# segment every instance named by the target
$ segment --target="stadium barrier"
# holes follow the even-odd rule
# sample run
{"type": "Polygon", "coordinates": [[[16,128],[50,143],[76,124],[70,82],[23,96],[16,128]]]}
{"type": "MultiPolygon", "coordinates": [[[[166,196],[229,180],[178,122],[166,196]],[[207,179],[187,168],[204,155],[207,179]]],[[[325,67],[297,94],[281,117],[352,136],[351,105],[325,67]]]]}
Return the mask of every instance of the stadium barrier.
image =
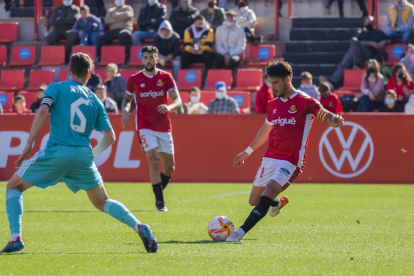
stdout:
{"type": "MultiPolygon", "coordinates": [[[[339,129],[333,129],[318,121],[314,121],[309,140],[307,166],[296,182],[305,183],[399,183],[414,184],[414,142],[414,115],[370,114],[345,114],[346,125],[339,129]]],[[[249,145],[264,121],[265,116],[260,114],[244,115],[182,115],[172,114],[173,133],[176,155],[176,170],[172,182],[252,182],[267,147],[263,146],[250,157],[242,168],[234,168],[232,164],[235,156],[249,145]]],[[[109,115],[117,136],[117,141],[106,151],[95,159],[105,181],[132,182],[149,182],[147,159],[141,150],[133,123],[127,132],[120,127],[121,115],[109,115]]],[[[0,180],[7,180],[15,173],[14,163],[26,144],[34,115],[0,115],[0,180]]],[[[32,154],[46,145],[49,127],[47,123],[35,142],[32,154]]],[[[95,131],[92,135],[92,146],[96,144],[103,134],[95,131]]]]}

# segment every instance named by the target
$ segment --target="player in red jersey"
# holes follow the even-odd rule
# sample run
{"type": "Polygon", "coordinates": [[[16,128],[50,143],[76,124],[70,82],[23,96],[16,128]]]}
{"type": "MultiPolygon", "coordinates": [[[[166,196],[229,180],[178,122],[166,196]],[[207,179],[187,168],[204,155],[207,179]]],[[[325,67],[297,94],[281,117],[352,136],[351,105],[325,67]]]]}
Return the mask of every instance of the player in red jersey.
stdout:
{"type": "Polygon", "coordinates": [[[265,216],[268,211],[270,216],[276,216],[282,207],[288,203],[288,196],[276,197],[292,183],[303,170],[306,160],[306,150],[310,128],[315,117],[333,127],[340,127],[343,123],[343,118],[328,111],[321,106],[319,102],[301,91],[295,90],[291,83],[292,77],[292,67],[281,59],[276,59],[269,62],[266,66],[268,78],[277,97],[268,103],[267,116],[265,122],[259,131],[255,139],[245,151],[237,155],[234,161],[236,167],[242,166],[245,159],[249,157],[252,152],[257,149],[267,141],[269,145],[262,163],[255,178],[249,200],[250,205],[255,206],[243,225],[227,238],[226,242],[235,242],[242,241],[245,234],[250,230],[265,216]]]}
{"type": "Polygon", "coordinates": [[[142,59],[145,69],[130,77],[127,84],[127,89],[122,104],[122,127],[126,130],[131,123],[129,114],[131,101],[134,96],[137,110],[136,117],[136,128],[141,146],[148,160],[150,171],[150,179],[156,199],[156,206],[159,211],[168,211],[163,196],[163,190],[166,188],[175,169],[174,152],[171,123],[169,112],[180,107],[182,102],[174,80],[171,74],[155,68],[159,60],[157,47],[147,46],[142,49],[142,59]],[[168,93],[174,102],[168,105],[168,93]],[[160,159],[162,166],[162,171],[160,176],[160,159]]]}

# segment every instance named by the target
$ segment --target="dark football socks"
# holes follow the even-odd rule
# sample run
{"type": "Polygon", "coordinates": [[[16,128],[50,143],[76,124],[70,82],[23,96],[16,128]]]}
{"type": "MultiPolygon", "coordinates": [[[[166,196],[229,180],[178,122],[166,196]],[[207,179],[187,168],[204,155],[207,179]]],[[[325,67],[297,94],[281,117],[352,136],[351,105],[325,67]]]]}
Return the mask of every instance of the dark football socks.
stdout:
{"type": "Polygon", "coordinates": [[[162,187],[163,191],[166,188],[169,183],[171,177],[169,177],[165,175],[162,172],[161,175],[162,187]]]}
{"type": "Polygon", "coordinates": [[[159,201],[164,201],[162,187],[162,182],[154,185],[152,185],[153,191],[155,195],[157,203],[159,201]]]}
{"type": "Polygon", "coordinates": [[[246,233],[252,229],[267,213],[271,205],[275,202],[274,200],[270,198],[265,196],[261,196],[260,198],[260,202],[258,204],[252,211],[248,217],[245,222],[240,228],[246,233]]]}

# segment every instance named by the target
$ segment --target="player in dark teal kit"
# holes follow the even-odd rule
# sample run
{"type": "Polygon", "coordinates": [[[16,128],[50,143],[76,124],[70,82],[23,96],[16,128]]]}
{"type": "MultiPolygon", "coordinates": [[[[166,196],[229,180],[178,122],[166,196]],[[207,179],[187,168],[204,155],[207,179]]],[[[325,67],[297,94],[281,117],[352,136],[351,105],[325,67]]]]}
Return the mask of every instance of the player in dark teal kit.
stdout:
{"type": "Polygon", "coordinates": [[[102,178],[94,162],[94,157],[101,153],[115,141],[115,135],[103,105],[93,92],[85,86],[91,75],[92,61],[88,55],[82,53],[72,54],[70,72],[71,80],[57,83],[52,82],[46,90],[42,104],[35,117],[25,149],[16,162],[16,166],[21,166],[8,183],[6,197],[6,211],[9,221],[11,233],[11,240],[1,252],[13,252],[23,250],[24,246],[21,236],[23,205],[22,192],[33,186],[44,188],[57,184],[62,178],[69,189],[75,193],[81,189],[86,191],[89,198],[95,207],[133,228],[141,238],[148,253],[154,253],[158,251],[158,244],[149,226],[140,222],[122,203],[109,198],[104,187],[102,178]],[[32,150],[32,145],[48,116],[50,111],[50,136],[46,148],[38,152],[30,159],[21,164],[24,159],[32,150]],[[94,128],[104,134],[104,138],[92,150],[89,138],[94,128]]]}

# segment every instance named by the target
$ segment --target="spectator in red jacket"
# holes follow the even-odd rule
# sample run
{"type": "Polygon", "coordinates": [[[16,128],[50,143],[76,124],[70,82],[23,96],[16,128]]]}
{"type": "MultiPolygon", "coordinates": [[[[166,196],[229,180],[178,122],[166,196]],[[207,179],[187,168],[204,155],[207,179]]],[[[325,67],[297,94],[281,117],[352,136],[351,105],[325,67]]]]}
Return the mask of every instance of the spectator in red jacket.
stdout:
{"type": "Polygon", "coordinates": [[[322,82],[319,87],[319,91],[321,95],[321,99],[320,102],[325,109],[333,113],[338,114],[342,114],[343,112],[343,108],[338,96],[330,91],[330,85],[327,83],[322,82]]]}
{"type": "Polygon", "coordinates": [[[395,91],[397,95],[397,101],[401,103],[405,104],[409,97],[413,92],[414,90],[414,86],[413,81],[402,63],[396,63],[392,68],[391,72],[392,76],[389,80],[386,89],[389,90],[391,89],[395,91]]]}
{"type": "Polygon", "coordinates": [[[19,95],[15,97],[15,100],[14,107],[11,112],[11,113],[20,114],[26,114],[30,113],[29,109],[26,108],[26,104],[25,97],[21,95],[19,95]]]}
{"type": "Polygon", "coordinates": [[[267,108],[268,102],[274,98],[272,87],[271,83],[267,80],[267,76],[265,73],[264,77],[263,84],[259,91],[257,93],[255,106],[256,104],[256,112],[259,113],[267,113],[267,108]]]}

